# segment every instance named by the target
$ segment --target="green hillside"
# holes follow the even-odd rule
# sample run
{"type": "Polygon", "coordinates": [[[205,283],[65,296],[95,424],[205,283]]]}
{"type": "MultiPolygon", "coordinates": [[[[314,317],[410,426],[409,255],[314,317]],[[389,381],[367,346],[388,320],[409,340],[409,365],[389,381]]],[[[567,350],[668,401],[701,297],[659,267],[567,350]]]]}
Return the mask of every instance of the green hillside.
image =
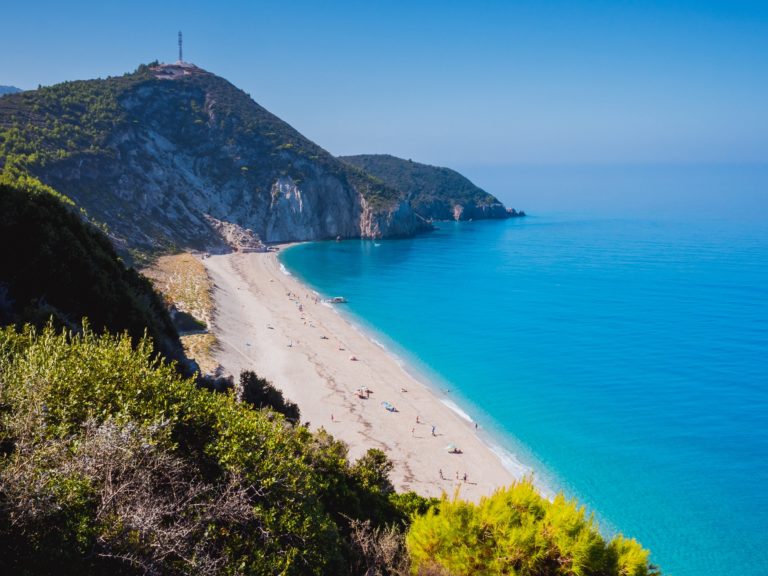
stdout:
{"type": "Polygon", "coordinates": [[[149,281],[132,269],[126,268],[118,258],[108,238],[101,232],[83,221],[66,198],[58,197],[41,185],[28,180],[24,186],[0,184],[0,311],[0,325],[30,323],[43,327],[52,317],[56,325],[70,329],[81,329],[83,317],[88,317],[91,328],[99,332],[128,332],[135,343],[147,333],[166,358],[183,361],[184,357],[177,334],[160,298],[154,291],[149,281]]]}
{"type": "Polygon", "coordinates": [[[21,92],[22,90],[14,86],[0,85],[0,97],[7,94],[11,94],[21,92]]]}

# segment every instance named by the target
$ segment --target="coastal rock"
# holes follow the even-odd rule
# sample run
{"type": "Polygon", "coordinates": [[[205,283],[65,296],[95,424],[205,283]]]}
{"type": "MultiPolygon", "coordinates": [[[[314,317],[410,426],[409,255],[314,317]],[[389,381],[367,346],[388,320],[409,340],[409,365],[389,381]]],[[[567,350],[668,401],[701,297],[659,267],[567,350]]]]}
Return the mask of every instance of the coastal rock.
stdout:
{"type": "MultiPolygon", "coordinates": [[[[266,252],[267,248],[258,235],[251,230],[235,224],[218,220],[206,214],[206,220],[219,235],[223,243],[230,249],[241,252],[266,252]]],[[[211,247],[208,251],[215,251],[215,247],[211,247]]]]}
{"type": "Polygon", "coordinates": [[[273,185],[271,191],[271,201],[266,229],[266,238],[268,242],[277,242],[293,240],[311,240],[319,238],[350,237],[356,236],[359,229],[361,196],[349,187],[345,187],[339,179],[327,174],[321,174],[304,181],[301,187],[289,176],[279,178],[273,185]]]}
{"type": "Polygon", "coordinates": [[[385,236],[400,237],[407,237],[432,228],[431,224],[413,212],[407,202],[402,201],[395,207],[386,211],[377,210],[373,209],[364,202],[363,213],[360,222],[360,236],[364,238],[372,238],[377,239],[385,236]]]}

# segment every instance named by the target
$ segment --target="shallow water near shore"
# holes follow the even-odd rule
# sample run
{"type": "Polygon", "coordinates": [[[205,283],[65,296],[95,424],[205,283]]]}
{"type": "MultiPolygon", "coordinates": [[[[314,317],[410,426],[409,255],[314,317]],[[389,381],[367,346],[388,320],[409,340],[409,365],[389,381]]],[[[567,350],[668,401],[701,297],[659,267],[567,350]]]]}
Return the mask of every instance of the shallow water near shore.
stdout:
{"type": "Polygon", "coordinates": [[[440,224],[437,232],[409,240],[322,242],[296,246],[280,255],[285,267],[324,296],[346,296],[345,311],[404,360],[448,390],[445,395],[533,471],[542,484],[576,497],[594,511],[605,533],[619,531],[642,541],[666,574],[681,576],[705,574],[768,574],[765,527],[768,523],[768,299],[768,228],[760,218],[744,219],[629,216],[542,213],[521,220],[440,224]]]}

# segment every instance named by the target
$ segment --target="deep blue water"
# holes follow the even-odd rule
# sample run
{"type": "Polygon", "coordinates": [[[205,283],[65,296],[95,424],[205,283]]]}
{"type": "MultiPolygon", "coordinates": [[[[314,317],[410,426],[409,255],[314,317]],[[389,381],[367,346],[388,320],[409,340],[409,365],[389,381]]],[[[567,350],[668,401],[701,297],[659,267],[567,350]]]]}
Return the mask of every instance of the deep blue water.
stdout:
{"type": "Polygon", "coordinates": [[[522,462],[533,468],[540,483],[578,498],[595,512],[605,533],[619,531],[640,540],[667,575],[679,576],[722,575],[763,576],[768,574],[768,227],[762,218],[630,215],[619,216],[548,212],[508,221],[439,224],[441,230],[412,240],[326,242],[300,245],[281,255],[286,267],[324,295],[346,295],[350,314],[441,387],[522,462]]]}

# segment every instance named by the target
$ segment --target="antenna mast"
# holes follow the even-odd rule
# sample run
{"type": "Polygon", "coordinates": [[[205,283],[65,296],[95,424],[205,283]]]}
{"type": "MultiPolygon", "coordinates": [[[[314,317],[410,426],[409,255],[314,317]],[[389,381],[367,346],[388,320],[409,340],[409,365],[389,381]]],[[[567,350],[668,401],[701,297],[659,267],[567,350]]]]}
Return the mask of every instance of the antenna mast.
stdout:
{"type": "Polygon", "coordinates": [[[179,58],[179,62],[183,62],[182,51],[182,33],[180,30],[178,33],[178,38],[179,58]]]}

